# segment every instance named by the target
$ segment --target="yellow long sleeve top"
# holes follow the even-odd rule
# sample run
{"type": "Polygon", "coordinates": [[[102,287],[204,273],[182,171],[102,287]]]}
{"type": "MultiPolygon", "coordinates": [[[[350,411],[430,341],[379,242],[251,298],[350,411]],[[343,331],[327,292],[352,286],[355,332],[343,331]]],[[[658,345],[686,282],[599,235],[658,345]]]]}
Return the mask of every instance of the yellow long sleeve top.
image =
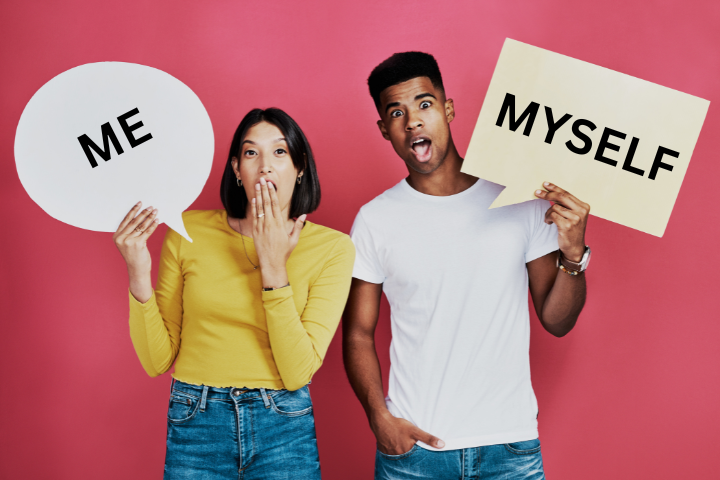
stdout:
{"type": "Polygon", "coordinates": [[[308,383],[321,364],[338,325],[349,291],[355,250],[349,235],[306,221],[298,244],[287,262],[287,271],[291,286],[263,293],[260,268],[255,269],[246,256],[257,266],[259,262],[252,238],[242,237],[227,224],[227,213],[223,210],[184,212],[183,217],[186,228],[193,241],[189,242],[169,228],[162,248],[156,287],[151,298],[143,305],[130,294],[130,333],[134,347],[142,365],[151,377],[167,372],[175,361],[174,378],[187,383],[220,387],[240,387],[296,390],[308,383]]]}

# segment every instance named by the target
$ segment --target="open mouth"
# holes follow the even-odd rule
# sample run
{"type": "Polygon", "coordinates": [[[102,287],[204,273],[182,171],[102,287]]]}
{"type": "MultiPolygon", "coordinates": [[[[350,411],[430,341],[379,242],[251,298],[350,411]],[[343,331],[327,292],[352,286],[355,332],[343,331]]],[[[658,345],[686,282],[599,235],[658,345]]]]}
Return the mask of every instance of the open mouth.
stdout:
{"type": "Polygon", "coordinates": [[[431,147],[432,141],[426,138],[417,138],[412,141],[411,146],[417,160],[421,162],[426,162],[430,159],[431,155],[431,147]]]}

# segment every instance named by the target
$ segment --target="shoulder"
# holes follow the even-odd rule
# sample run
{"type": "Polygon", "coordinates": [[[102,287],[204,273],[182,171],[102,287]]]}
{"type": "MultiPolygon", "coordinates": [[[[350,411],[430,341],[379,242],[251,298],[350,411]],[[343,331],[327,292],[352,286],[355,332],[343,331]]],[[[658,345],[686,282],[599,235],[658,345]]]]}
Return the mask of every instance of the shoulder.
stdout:
{"type": "Polygon", "coordinates": [[[321,244],[328,246],[332,246],[337,245],[341,248],[347,249],[349,245],[352,249],[352,242],[350,239],[349,235],[334,229],[308,221],[303,228],[303,237],[309,241],[308,243],[321,244]]]}
{"type": "Polygon", "coordinates": [[[323,258],[331,258],[344,257],[354,259],[355,253],[355,247],[349,235],[328,227],[306,221],[301,238],[301,242],[306,253],[315,258],[319,261],[323,258]]]}
{"type": "Polygon", "coordinates": [[[405,190],[405,178],[394,186],[379,195],[361,207],[357,215],[367,221],[371,221],[376,219],[380,220],[384,218],[392,218],[395,214],[395,210],[406,206],[408,199],[405,190]]]}
{"type": "Polygon", "coordinates": [[[199,225],[206,224],[216,219],[220,215],[222,214],[223,210],[188,210],[182,213],[183,222],[186,224],[186,228],[189,225],[199,225]]]}
{"type": "MultiPolygon", "coordinates": [[[[219,209],[217,210],[189,210],[182,213],[182,217],[183,223],[189,236],[193,239],[193,243],[196,243],[198,238],[205,238],[214,233],[220,231],[218,227],[224,216],[224,210],[219,209]]],[[[185,239],[171,228],[168,228],[166,235],[166,242],[171,242],[175,244],[188,243],[185,239]]]]}

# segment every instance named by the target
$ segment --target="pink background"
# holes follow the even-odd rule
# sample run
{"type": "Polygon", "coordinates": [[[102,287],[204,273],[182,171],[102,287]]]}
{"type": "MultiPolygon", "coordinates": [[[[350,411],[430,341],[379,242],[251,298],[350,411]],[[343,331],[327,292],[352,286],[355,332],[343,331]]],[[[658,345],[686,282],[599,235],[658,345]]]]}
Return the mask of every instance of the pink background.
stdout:
{"type": "MultiPolygon", "coordinates": [[[[504,38],[509,37],[597,64],[711,100],[720,101],[720,4],[716,1],[582,1],[246,2],[128,1],[3,2],[0,8],[0,198],[2,210],[0,297],[2,328],[0,336],[0,478],[153,479],[162,477],[169,375],[151,380],[140,367],[129,338],[125,266],[109,234],[79,230],[52,219],[30,200],[18,180],[13,158],[14,131],[23,108],[36,90],[57,74],[81,64],[109,60],[139,63],[165,70],[190,86],[205,104],[214,125],[217,149],[212,175],[192,209],[220,209],[219,182],[231,136],[242,116],[253,107],[280,106],[295,118],[307,134],[316,153],[325,201],[311,220],[347,232],[359,207],[404,177],[407,170],[375,128],[377,116],[364,82],[372,67],[394,52],[413,49],[432,52],[440,62],[448,95],[455,100],[457,117],[451,127],[461,155],[465,151],[504,38]]],[[[588,274],[589,299],[576,329],[563,340],[548,335],[534,317],[531,349],[533,378],[540,406],[540,428],[546,472],[550,479],[717,479],[720,463],[715,447],[720,426],[720,326],[717,303],[720,229],[717,196],[720,113],[712,104],[664,238],[658,238],[592,217],[586,238],[595,256],[588,274]]],[[[312,386],[324,479],[371,479],[375,442],[343,372],[339,332],[312,386]]],[[[387,370],[390,337],[388,307],[384,304],[377,338],[382,362],[387,370]]],[[[150,249],[157,259],[165,226],[152,237],[150,249]]]]}

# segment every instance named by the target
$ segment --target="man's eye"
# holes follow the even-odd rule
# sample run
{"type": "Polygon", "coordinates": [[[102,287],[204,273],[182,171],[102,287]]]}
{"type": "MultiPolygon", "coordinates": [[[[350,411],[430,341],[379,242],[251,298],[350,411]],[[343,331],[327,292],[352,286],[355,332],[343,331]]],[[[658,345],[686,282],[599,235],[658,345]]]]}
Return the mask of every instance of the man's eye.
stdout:
{"type": "Polygon", "coordinates": [[[402,116],[403,112],[399,110],[395,110],[391,112],[391,117],[397,117],[402,116]]]}
{"type": "Polygon", "coordinates": [[[424,101],[420,104],[420,108],[429,108],[431,104],[430,103],[429,101],[424,101]]]}
{"type": "Polygon", "coordinates": [[[278,155],[281,155],[287,153],[285,149],[279,148],[280,149],[276,149],[275,153],[278,155]]]}

